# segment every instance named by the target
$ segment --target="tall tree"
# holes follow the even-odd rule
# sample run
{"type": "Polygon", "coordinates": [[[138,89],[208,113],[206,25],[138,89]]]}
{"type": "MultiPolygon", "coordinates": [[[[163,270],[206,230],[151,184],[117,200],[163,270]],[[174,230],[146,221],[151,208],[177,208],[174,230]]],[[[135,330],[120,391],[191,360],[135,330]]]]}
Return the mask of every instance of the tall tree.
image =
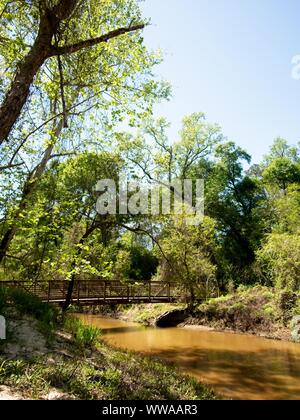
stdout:
{"type": "Polygon", "coordinates": [[[288,188],[291,184],[300,182],[300,151],[299,147],[289,145],[285,139],[277,138],[271,147],[269,152],[266,156],[262,165],[263,172],[262,174],[263,180],[267,188],[275,190],[280,189],[285,195],[288,188]]]}
{"type": "Polygon", "coordinates": [[[165,119],[161,118],[156,121],[151,120],[144,123],[136,136],[130,134],[122,133],[118,136],[120,151],[129,164],[133,164],[140,175],[155,183],[166,185],[175,180],[183,180],[191,175],[193,167],[201,160],[209,157],[212,153],[216,145],[222,141],[223,137],[220,127],[218,125],[207,122],[203,113],[194,113],[183,118],[183,119],[178,141],[173,141],[168,136],[168,131],[169,125],[165,119]]]}
{"type": "Polygon", "coordinates": [[[209,170],[206,186],[205,202],[206,214],[217,221],[217,228],[219,232],[219,239],[223,244],[223,253],[227,260],[225,264],[227,267],[231,264],[235,266],[238,270],[242,270],[254,262],[255,256],[255,249],[258,245],[261,234],[260,223],[259,217],[256,213],[256,209],[264,195],[261,189],[254,178],[249,177],[245,172],[243,166],[245,161],[250,164],[251,159],[250,155],[232,142],[228,142],[217,147],[216,152],[216,161],[209,170]]]}
{"type": "MultiPolygon", "coordinates": [[[[127,113],[132,117],[142,112],[146,115],[151,109],[152,104],[158,96],[164,96],[166,91],[160,88],[160,84],[153,80],[151,69],[160,59],[156,54],[149,54],[144,46],[139,34],[135,33],[133,37],[116,37],[115,42],[100,48],[79,48],[70,55],[63,55],[58,63],[56,59],[49,60],[36,77],[30,107],[27,106],[28,115],[18,122],[18,129],[11,137],[11,142],[0,151],[4,165],[0,167],[8,179],[18,170],[20,174],[19,181],[15,183],[14,189],[20,183],[20,193],[18,199],[5,209],[6,216],[1,225],[2,237],[0,241],[0,263],[4,258],[16,231],[18,222],[26,208],[28,199],[38,184],[52,158],[68,156],[86,148],[103,147],[103,139],[98,132],[105,127],[108,134],[111,130],[114,124],[119,122],[127,113]],[[87,133],[91,133],[91,142],[87,133]],[[138,82],[135,75],[139,74],[138,82]],[[91,118],[94,123],[91,128],[91,118]],[[63,89],[63,102],[61,97],[63,89]]],[[[122,25],[131,20],[140,19],[139,11],[135,4],[126,0],[118,3],[118,10],[114,9],[111,1],[104,3],[100,15],[95,2],[91,2],[89,9],[78,22],[82,31],[90,18],[88,29],[91,34],[95,34],[100,23],[105,30],[118,23],[122,25]]],[[[73,27],[64,26],[64,31],[60,35],[61,43],[67,43],[66,39],[74,39],[73,27]]],[[[3,54],[12,68],[14,63],[9,61],[9,47],[3,54]]],[[[8,4],[2,16],[9,16],[11,4],[8,4]]],[[[24,25],[25,34],[33,30],[24,25]]]]}
{"type": "MultiPolygon", "coordinates": [[[[46,61],[53,57],[58,58],[61,68],[61,57],[66,57],[102,44],[128,33],[143,29],[145,24],[141,19],[135,3],[121,0],[119,7],[127,10],[126,18],[118,22],[118,12],[115,7],[115,1],[101,2],[94,0],[84,2],[77,0],[63,0],[55,1],[43,0],[28,2],[13,2],[1,0],[1,38],[11,47],[14,43],[13,37],[18,27],[22,26],[23,37],[19,53],[21,57],[16,65],[16,72],[0,107],[0,144],[7,140],[12,129],[20,115],[27,100],[35,77],[46,61]],[[109,14],[111,17],[109,26],[104,20],[105,14],[109,14]],[[94,36],[86,38],[87,32],[94,36]],[[28,45],[26,39],[33,42],[28,45]],[[118,27],[118,23],[126,24],[118,27]],[[102,29],[109,29],[104,33],[102,29]]],[[[62,103],[64,102],[63,93],[63,80],[61,80],[62,103]]]]}

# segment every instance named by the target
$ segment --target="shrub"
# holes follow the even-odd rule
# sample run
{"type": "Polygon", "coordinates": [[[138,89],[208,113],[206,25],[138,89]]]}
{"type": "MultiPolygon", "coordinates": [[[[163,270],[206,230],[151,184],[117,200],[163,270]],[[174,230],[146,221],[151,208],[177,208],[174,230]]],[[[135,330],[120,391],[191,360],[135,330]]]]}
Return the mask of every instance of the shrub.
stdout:
{"type": "Polygon", "coordinates": [[[9,296],[9,300],[13,302],[17,310],[23,314],[31,315],[32,316],[43,323],[45,325],[50,327],[54,327],[58,320],[59,313],[58,309],[50,305],[43,302],[39,298],[35,296],[18,289],[12,289],[8,291],[9,296]]]}
{"type": "Polygon", "coordinates": [[[263,311],[264,315],[265,315],[270,318],[275,318],[276,314],[276,308],[270,304],[266,304],[263,308],[263,311]]]}

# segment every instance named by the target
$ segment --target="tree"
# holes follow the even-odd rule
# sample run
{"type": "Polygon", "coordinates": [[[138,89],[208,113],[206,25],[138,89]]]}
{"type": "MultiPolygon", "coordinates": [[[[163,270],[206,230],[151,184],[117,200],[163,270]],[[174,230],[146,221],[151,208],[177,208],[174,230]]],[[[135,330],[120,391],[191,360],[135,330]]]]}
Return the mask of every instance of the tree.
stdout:
{"type": "MultiPolygon", "coordinates": [[[[110,133],[114,125],[119,123],[125,114],[129,114],[132,118],[142,112],[149,113],[155,99],[166,93],[152,78],[151,67],[160,60],[158,56],[147,52],[139,35],[135,33],[130,37],[116,37],[115,41],[100,47],[88,48],[90,44],[72,51],[70,56],[64,53],[57,64],[56,57],[49,59],[36,76],[30,103],[26,105],[29,117],[24,115],[19,119],[17,128],[11,136],[9,145],[5,145],[0,152],[4,165],[0,167],[9,184],[13,171],[18,177],[13,184],[15,189],[19,186],[20,192],[16,200],[6,204],[4,211],[6,217],[1,225],[2,235],[0,242],[0,262],[2,262],[15,235],[20,214],[26,210],[28,199],[38,185],[47,167],[52,159],[62,159],[90,147],[103,147],[104,139],[95,133],[98,128],[110,133]],[[87,139],[89,131],[93,140],[87,139]],[[140,75],[137,83],[135,73],[140,75]],[[93,133],[91,127],[91,118],[93,122],[93,133]],[[101,67],[101,79],[98,75],[101,67]]],[[[135,2],[124,1],[118,3],[118,11],[114,7],[111,1],[104,3],[100,14],[95,1],[91,2],[89,10],[85,11],[83,4],[77,6],[80,10],[75,9],[68,23],[64,22],[64,29],[60,28],[60,42],[66,45],[75,37],[73,32],[78,24],[78,31],[86,32],[87,27],[90,34],[95,35],[101,26],[106,30],[117,24],[122,25],[140,18],[140,14],[135,2]]],[[[2,16],[6,23],[5,30],[10,31],[10,21],[14,21],[15,25],[24,24],[22,36],[17,38],[16,43],[21,45],[19,55],[25,54],[22,38],[26,35],[30,38],[34,29],[24,14],[26,10],[34,14],[34,2],[30,5],[15,5],[8,2],[2,16]]],[[[3,52],[7,62],[13,68],[15,64],[8,44],[3,52]]]]}
{"type": "Polygon", "coordinates": [[[263,180],[267,187],[274,187],[281,190],[285,194],[289,185],[300,182],[300,161],[299,148],[289,145],[286,140],[279,138],[274,141],[269,153],[265,158],[265,161],[263,165],[263,172],[262,174],[263,180]]]}
{"type": "Polygon", "coordinates": [[[271,284],[281,290],[286,289],[294,291],[298,291],[300,287],[300,264],[299,266],[300,257],[300,195],[298,186],[288,188],[285,196],[279,198],[273,203],[275,215],[272,232],[267,235],[265,239],[262,247],[257,253],[257,260],[265,276],[271,284]]]}
{"type": "Polygon", "coordinates": [[[216,227],[219,233],[219,241],[222,245],[224,262],[219,261],[219,266],[221,273],[221,277],[225,275],[224,271],[233,265],[236,272],[235,277],[238,282],[238,276],[243,277],[242,272],[252,265],[255,259],[255,250],[259,245],[262,234],[261,225],[261,220],[257,211],[264,197],[263,191],[255,179],[245,174],[243,166],[244,162],[250,163],[251,159],[250,155],[232,142],[228,142],[220,145],[216,149],[215,155],[217,159],[215,163],[209,166],[206,180],[205,203],[205,213],[216,221],[216,227]]]}
{"type": "Polygon", "coordinates": [[[145,24],[141,19],[138,9],[133,2],[121,1],[118,6],[127,18],[124,26],[111,28],[110,25],[114,22],[117,15],[113,1],[105,2],[100,9],[96,0],[88,3],[75,0],[62,0],[56,1],[36,0],[31,2],[16,2],[2,1],[1,22],[2,26],[1,35],[9,49],[19,39],[11,40],[16,28],[22,27],[22,38],[18,49],[19,57],[14,76],[0,108],[0,144],[7,140],[14,125],[20,115],[29,95],[35,77],[44,64],[53,57],[57,58],[61,72],[61,81],[62,107],[64,108],[64,100],[61,56],[67,61],[68,57],[81,51],[106,43],[112,39],[119,37],[125,34],[143,29],[145,24]],[[106,13],[111,15],[109,25],[102,23],[106,13]],[[94,35],[90,38],[81,40],[86,34],[87,28],[89,33],[94,35]],[[99,28],[104,29],[110,28],[106,33],[99,33],[99,28]],[[27,46],[26,39],[32,41],[32,45],[27,46]],[[11,26],[11,20],[15,22],[11,26]]]}
{"type": "Polygon", "coordinates": [[[299,160],[299,148],[300,144],[299,143],[298,147],[289,145],[287,141],[287,140],[284,139],[280,137],[279,137],[274,140],[269,152],[265,157],[264,160],[267,165],[271,163],[274,160],[278,158],[287,158],[294,162],[300,161],[299,160]]]}
{"type": "Polygon", "coordinates": [[[200,227],[191,226],[187,225],[184,217],[174,216],[169,226],[163,232],[159,241],[160,247],[157,251],[160,260],[160,264],[158,274],[159,278],[164,281],[175,281],[181,287],[188,292],[192,303],[197,299],[205,298],[209,295],[208,288],[215,283],[216,267],[211,263],[210,254],[212,242],[212,234],[208,220],[200,227]]]}
{"type": "Polygon", "coordinates": [[[210,156],[215,146],[221,142],[223,138],[220,128],[218,125],[207,122],[203,113],[195,113],[183,118],[180,134],[180,138],[177,142],[173,142],[168,138],[167,131],[170,124],[163,118],[159,118],[157,121],[149,120],[143,122],[136,136],[126,133],[120,133],[117,137],[118,145],[120,152],[129,165],[135,172],[136,176],[143,177],[150,182],[169,187],[170,183],[177,180],[183,180],[191,175],[193,167],[200,161],[210,156]]]}
{"type": "Polygon", "coordinates": [[[257,254],[259,263],[266,276],[277,289],[282,290],[286,289],[293,291],[299,291],[300,285],[300,268],[299,264],[300,258],[300,237],[299,232],[293,235],[286,233],[279,234],[275,233],[270,234],[261,250],[259,250],[257,254]]]}
{"type": "MultiPolygon", "coordinates": [[[[118,244],[121,251],[127,252],[129,259],[129,265],[127,271],[127,278],[131,280],[138,281],[150,281],[152,277],[156,274],[157,267],[158,265],[158,261],[153,252],[153,247],[156,244],[149,241],[149,237],[145,234],[142,236],[132,232],[128,231],[122,235],[121,239],[118,244]]],[[[151,227],[149,231],[151,234],[151,227]]]]}

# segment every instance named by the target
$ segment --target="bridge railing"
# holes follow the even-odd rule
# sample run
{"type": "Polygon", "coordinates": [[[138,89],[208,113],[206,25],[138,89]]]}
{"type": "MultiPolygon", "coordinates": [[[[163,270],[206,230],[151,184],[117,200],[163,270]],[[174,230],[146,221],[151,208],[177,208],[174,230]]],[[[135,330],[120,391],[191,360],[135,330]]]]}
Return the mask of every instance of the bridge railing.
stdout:
{"type": "MultiPolygon", "coordinates": [[[[123,283],[116,281],[109,281],[100,279],[98,280],[76,280],[74,284],[72,299],[73,304],[89,303],[90,302],[98,303],[121,302],[141,302],[164,301],[164,302],[177,300],[182,297],[182,292],[175,283],[148,282],[146,283],[123,283]]],[[[0,287],[4,287],[17,288],[40,297],[43,301],[57,303],[63,302],[66,297],[69,282],[64,280],[53,280],[45,282],[41,281],[34,282],[22,281],[6,281],[0,282],[0,287]]]]}

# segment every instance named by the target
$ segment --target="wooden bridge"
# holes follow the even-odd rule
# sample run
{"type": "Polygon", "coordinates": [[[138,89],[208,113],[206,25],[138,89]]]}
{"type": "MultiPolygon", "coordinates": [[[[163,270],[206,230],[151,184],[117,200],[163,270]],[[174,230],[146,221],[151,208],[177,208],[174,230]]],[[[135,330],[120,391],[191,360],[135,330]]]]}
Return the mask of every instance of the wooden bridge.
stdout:
{"type": "MultiPolygon", "coordinates": [[[[155,303],[164,303],[180,301],[184,299],[183,294],[175,283],[169,283],[153,282],[129,284],[124,284],[117,281],[92,280],[88,281],[80,280],[76,280],[74,286],[72,297],[71,304],[76,305],[98,305],[155,303]]],[[[4,281],[0,282],[0,287],[5,287],[23,290],[41,298],[44,302],[61,305],[65,302],[69,282],[62,280],[47,281],[49,282],[38,281],[34,282],[12,281],[4,281]]]]}

